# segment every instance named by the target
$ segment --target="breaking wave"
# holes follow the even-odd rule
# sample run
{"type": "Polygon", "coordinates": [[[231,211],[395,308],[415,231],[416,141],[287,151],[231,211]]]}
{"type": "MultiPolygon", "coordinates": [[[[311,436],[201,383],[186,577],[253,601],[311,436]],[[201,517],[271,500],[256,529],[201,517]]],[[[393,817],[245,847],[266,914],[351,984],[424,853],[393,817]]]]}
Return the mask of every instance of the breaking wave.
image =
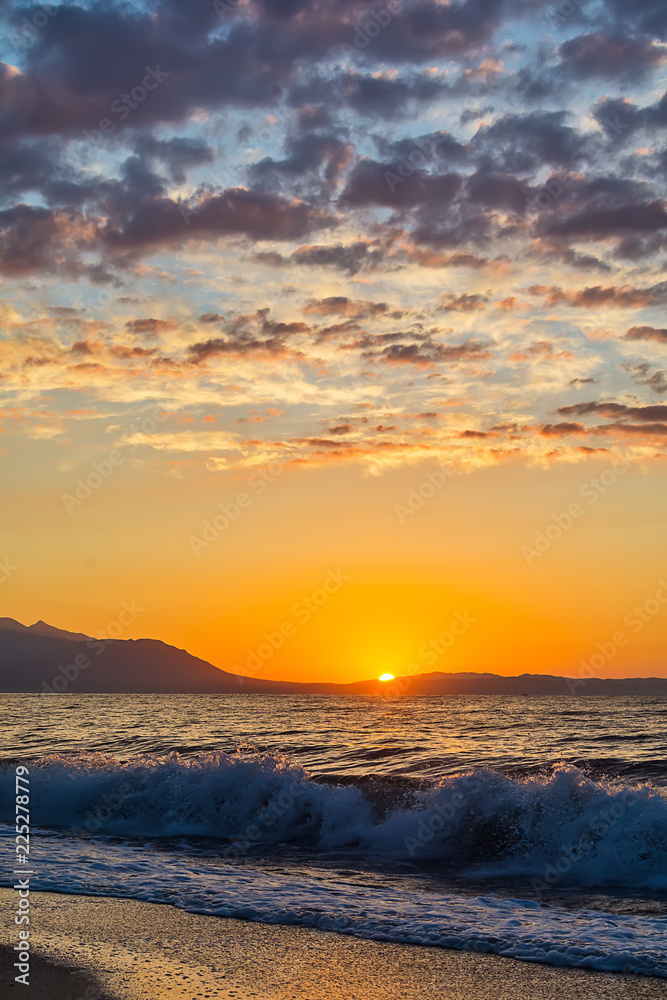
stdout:
{"type": "MultiPolygon", "coordinates": [[[[667,801],[651,785],[623,785],[591,778],[572,765],[556,765],[548,775],[509,777],[487,768],[451,776],[433,784],[383,778],[314,780],[306,771],[277,754],[210,752],[194,758],[149,754],[124,762],[107,755],[50,756],[30,765],[32,825],[55,828],[74,836],[102,834],[139,838],[207,837],[220,842],[220,852],[227,857],[274,845],[302,845],[312,851],[344,850],[387,859],[437,862],[447,870],[475,872],[487,877],[510,874],[532,877],[546,888],[564,879],[585,886],[615,885],[658,890],[667,888],[667,801]]],[[[10,804],[9,782],[2,782],[2,797],[10,804]]]]}

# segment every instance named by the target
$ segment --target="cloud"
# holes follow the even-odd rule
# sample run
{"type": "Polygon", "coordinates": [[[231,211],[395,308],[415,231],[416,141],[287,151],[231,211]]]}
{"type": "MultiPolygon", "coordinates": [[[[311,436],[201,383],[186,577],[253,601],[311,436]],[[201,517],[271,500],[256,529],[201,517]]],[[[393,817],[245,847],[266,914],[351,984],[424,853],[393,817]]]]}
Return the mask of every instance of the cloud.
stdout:
{"type": "Polygon", "coordinates": [[[662,0],[610,0],[610,7],[620,23],[634,31],[656,36],[663,39],[667,33],[667,11],[662,0]]]}
{"type": "Polygon", "coordinates": [[[341,196],[342,204],[354,207],[373,206],[396,208],[411,208],[432,202],[440,207],[449,202],[455,197],[462,185],[462,178],[456,173],[441,175],[432,175],[420,170],[407,171],[403,164],[397,161],[384,163],[364,158],[355,167],[341,196]]]}
{"type": "Polygon", "coordinates": [[[488,297],[477,293],[473,294],[465,293],[458,295],[450,292],[440,296],[440,311],[447,312],[470,312],[483,311],[486,307],[488,301],[488,297]]]}
{"type": "Polygon", "coordinates": [[[539,432],[541,436],[547,437],[560,436],[577,435],[586,433],[584,425],[579,423],[569,422],[562,422],[555,424],[547,424],[542,427],[539,432]]]}
{"type": "Polygon", "coordinates": [[[214,152],[211,146],[201,138],[176,137],[169,139],[158,139],[149,133],[138,136],[134,147],[142,157],[150,161],[156,161],[166,168],[172,180],[176,183],[181,184],[185,182],[188,169],[194,167],[213,162],[214,158],[214,152]]]}
{"type": "Polygon", "coordinates": [[[667,379],[664,371],[660,370],[652,371],[651,366],[647,363],[641,363],[637,365],[623,365],[624,369],[630,372],[632,378],[641,384],[646,386],[652,391],[659,395],[661,395],[667,392],[667,379]]]}
{"type": "Polygon", "coordinates": [[[653,234],[662,230],[667,230],[667,212],[664,202],[658,199],[646,202],[629,202],[616,207],[604,208],[590,207],[569,215],[563,215],[562,211],[555,213],[539,225],[540,231],[552,237],[575,237],[590,240],[599,240],[631,234],[653,234]]]}
{"type": "Polygon", "coordinates": [[[542,165],[547,164],[556,167],[571,167],[574,155],[582,150],[582,137],[575,128],[566,124],[568,114],[564,111],[549,112],[541,111],[522,114],[508,114],[497,117],[493,124],[481,126],[471,143],[477,156],[482,154],[499,168],[508,171],[524,172],[537,169],[542,165]]]}
{"type": "Polygon", "coordinates": [[[440,363],[451,363],[482,360],[492,357],[487,345],[477,341],[469,340],[459,345],[443,345],[427,339],[419,343],[398,343],[387,346],[381,352],[381,360],[392,365],[413,365],[417,367],[433,367],[440,363]]]}
{"type": "Polygon", "coordinates": [[[124,445],[132,447],[144,446],[158,451],[196,453],[206,453],[222,451],[239,451],[241,446],[236,437],[228,433],[217,431],[185,431],[183,432],[162,432],[158,434],[138,432],[131,432],[125,435],[123,439],[124,445]]]}
{"type": "Polygon", "coordinates": [[[655,67],[665,61],[667,50],[653,40],[646,38],[630,37],[601,32],[587,34],[567,40],[560,46],[559,53],[563,65],[568,72],[578,79],[599,78],[608,79],[627,78],[635,80],[647,75],[655,67]]]}
{"type": "Polygon", "coordinates": [[[633,326],[625,332],[624,339],[634,341],[654,341],[660,343],[667,343],[667,329],[663,328],[657,328],[649,326],[633,326]]]}
{"type": "Polygon", "coordinates": [[[667,405],[630,406],[612,402],[586,402],[558,408],[558,414],[582,416],[592,414],[597,414],[612,419],[631,419],[648,422],[667,420],[667,405]]]}
{"type": "Polygon", "coordinates": [[[531,286],[526,290],[531,294],[546,296],[546,302],[550,307],[563,304],[571,308],[591,309],[606,306],[621,308],[643,308],[648,306],[664,304],[667,300],[667,281],[645,288],[639,288],[627,285],[621,286],[593,286],[571,292],[556,286],[531,286]]]}
{"type": "MultiPolygon", "coordinates": [[[[342,102],[359,114],[368,117],[388,119],[400,117],[408,113],[412,102],[427,103],[442,97],[449,89],[448,83],[428,72],[401,77],[387,73],[367,73],[349,72],[341,76],[333,85],[339,92],[342,102]]],[[[332,81],[323,81],[326,88],[331,91],[332,81]]]]}
{"type": "Polygon", "coordinates": [[[166,332],[173,328],[175,324],[171,321],[162,320],[155,318],[143,318],[125,322],[126,328],[131,332],[137,335],[153,337],[166,332]]]}
{"type": "Polygon", "coordinates": [[[303,184],[303,174],[319,175],[322,170],[322,180],[329,191],[334,189],[341,174],[350,162],[352,151],[350,145],[331,135],[318,135],[311,132],[300,136],[288,136],[286,141],[287,157],[281,160],[267,158],[254,165],[251,169],[251,177],[259,183],[275,180],[279,183],[282,178],[298,178],[303,184]]]}
{"type": "Polygon", "coordinates": [[[83,267],[80,263],[80,251],[86,246],[87,234],[83,229],[77,226],[75,217],[68,213],[21,203],[0,212],[0,272],[12,277],[18,277],[38,271],[60,271],[75,277],[83,272],[83,267]]]}
{"type": "Polygon", "coordinates": [[[388,313],[389,307],[386,302],[375,303],[367,300],[353,300],[345,296],[333,296],[319,300],[311,300],[304,308],[304,313],[312,315],[337,315],[358,318],[376,317],[388,313]]]}
{"type": "Polygon", "coordinates": [[[316,229],[327,228],[335,224],[336,220],[332,215],[297,199],[287,199],[281,196],[238,188],[206,198],[198,204],[185,206],[167,198],[156,198],[141,204],[125,218],[109,222],[103,234],[104,242],[112,249],[133,249],[181,244],[188,239],[203,237],[213,239],[228,235],[244,235],[254,240],[296,240],[316,229]]]}

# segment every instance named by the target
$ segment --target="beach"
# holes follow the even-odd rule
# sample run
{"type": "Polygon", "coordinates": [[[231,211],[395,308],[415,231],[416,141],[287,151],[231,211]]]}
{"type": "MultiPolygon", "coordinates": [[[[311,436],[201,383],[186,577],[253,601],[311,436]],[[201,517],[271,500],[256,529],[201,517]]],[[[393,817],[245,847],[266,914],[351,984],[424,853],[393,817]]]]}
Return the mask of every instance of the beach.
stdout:
{"type": "MultiPolygon", "coordinates": [[[[174,907],[131,900],[36,893],[31,894],[31,943],[35,953],[31,959],[30,1000],[190,1000],[210,997],[219,1000],[320,1000],[468,1000],[561,1000],[663,1000],[667,991],[663,980],[552,967],[481,954],[366,940],[307,928],[270,925],[187,913],[174,907]]],[[[12,889],[0,890],[3,911],[0,984],[7,985],[13,980],[10,956],[14,930],[8,919],[14,904],[12,889]]]]}

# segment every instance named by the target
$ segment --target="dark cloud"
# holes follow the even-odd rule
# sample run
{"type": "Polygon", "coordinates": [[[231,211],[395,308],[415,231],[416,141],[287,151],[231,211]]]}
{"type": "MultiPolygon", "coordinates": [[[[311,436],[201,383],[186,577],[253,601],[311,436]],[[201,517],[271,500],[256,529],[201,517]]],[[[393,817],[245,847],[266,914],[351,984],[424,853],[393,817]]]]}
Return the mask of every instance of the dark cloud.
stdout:
{"type": "Polygon", "coordinates": [[[641,363],[637,365],[623,365],[623,368],[630,373],[631,377],[640,384],[644,385],[657,394],[662,395],[667,392],[667,379],[663,370],[652,371],[651,366],[647,363],[641,363]]]}
{"type": "Polygon", "coordinates": [[[592,78],[615,79],[621,78],[636,79],[643,77],[666,58],[664,49],[649,38],[630,37],[599,32],[583,35],[568,40],[561,45],[559,51],[563,66],[576,78],[583,79],[592,78]]]}
{"type": "Polygon", "coordinates": [[[582,137],[576,129],[566,124],[567,111],[551,112],[541,111],[520,115],[506,115],[499,118],[490,125],[481,127],[473,139],[473,148],[488,160],[488,169],[498,169],[520,172],[532,171],[544,164],[555,166],[570,166],[576,153],[582,150],[582,137]]]}
{"type": "MultiPolygon", "coordinates": [[[[297,81],[304,68],[316,66],[326,54],[345,44],[354,58],[418,64],[442,57],[470,54],[491,39],[509,5],[498,0],[470,0],[444,5],[431,0],[417,0],[400,6],[380,0],[341,0],[337,4],[281,0],[242,6],[206,0],[167,0],[148,11],[133,5],[57,6],[46,24],[28,39],[24,72],[16,76],[4,72],[5,111],[1,135],[72,133],[100,129],[100,121],[108,117],[116,132],[127,122],[132,129],[154,123],[184,121],[193,110],[228,105],[273,106],[284,89],[297,81]],[[131,96],[142,87],[149,68],[160,74],[161,82],[138,99],[131,96]]],[[[348,99],[358,108],[405,101],[403,86],[374,84],[370,73],[359,80],[347,79],[348,99]]],[[[437,84],[424,75],[405,85],[418,100],[435,95],[437,84]]],[[[17,9],[9,13],[19,25],[24,12],[17,9]]]]}
{"type": "Polygon", "coordinates": [[[667,392],[667,379],[664,371],[657,371],[645,379],[643,384],[647,385],[651,390],[661,395],[667,392]]]}
{"type": "Polygon", "coordinates": [[[629,233],[650,234],[667,229],[667,212],[663,200],[654,200],[643,203],[629,203],[607,208],[591,206],[569,215],[562,211],[556,211],[538,225],[538,230],[548,236],[562,238],[576,238],[594,241],[620,237],[629,233]]]}
{"type": "Polygon", "coordinates": [[[440,363],[453,363],[486,359],[492,356],[487,344],[470,340],[458,345],[443,345],[427,339],[419,343],[402,343],[392,344],[381,350],[380,359],[388,364],[401,365],[412,365],[416,367],[433,367],[440,363]]]}
{"type": "Polygon", "coordinates": [[[664,304],[667,300],[667,281],[645,288],[629,286],[598,286],[588,287],[573,292],[567,291],[555,286],[530,286],[527,290],[529,294],[545,295],[547,305],[552,306],[563,304],[572,308],[597,308],[601,306],[613,306],[621,308],[642,308],[648,306],[664,304]]]}
{"type": "Polygon", "coordinates": [[[358,240],[350,244],[327,244],[303,245],[286,257],[274,251],[256,252],[252,259],[270,266],[279,267],[294,265],[299,266],[328,267],[353,275],[364,269],[372,270],[381,266],[386,260],[386,253],[381,240],[368,241],[358,240]]]}
{"type": "Polygon", "coordinates": [[[566,416],[570,415],[583,416],[591,414],[597,414],[613,420],[623,420],[628,419],[649,422],[667,420],[667,405],[627,406],[629,405],[610,402],[589,402],[560,407],[558,413],[566,416]]]}
{"type": "Polygon", "coordinates": [[[333,216],[302,201],[289,200],[277,195],[238,188],[207,198],[192,207],[180,205],[168,198],[157,198],[141,203],[124,218],[110,219],[103,236],[105,242],[111,249],[128,250],[183,244],[187,239],[205,237],[212,239],[227,235],[244,235],[255,240],[296,240],[314,230],[329,227],[337,221],[333,216]]]}
{"type": "Polygon", "coordinates": [[[304,314],[327,315],[338,315],[359,318],[365,318],[383,315],[389,313],[389,305],[384,302],[377,303],[366,300],[353,300],[345,296],[334,296],[319,300],[311,300],[304,308],[304,314]]]}
{"type": "Polygon", "coordinates": [[[5,108],[0,135],[53,134],[82,134],[83,129],[98,143],[106,141],[99,122],[108,118],[111,127],[108,134],[153,123],[182,121],[197,107],[214,107],[225,103],[274,105],[282,85],[295,73],[289,50],[259,26],[236,21],[224,39],[207,34],[217,19],[211,3],[205,19],[191,18],[188,32],[182,30],[183,22],[171,16],[164,6],[154,15],[127,8],[61,6],[37,35],[28,50],[25,72],[6,80],[3,95],[5,108]]]}
{"type": "Polygon", "coordinates": [[[663,328],[657,328],[649,326],[633,326],[625,332],[624,339],[634,341],[654,341],[667,344],[667,329],[663,328]]]}
{"type": "Polygon", "coordinates": [[[84,270],[78,261],[79,251],[85,244],[84,234],[78,232],[75,219],[71,216],[48,209],[20,203],[0,213],[0,271],[8,276],[17,277],[39,271],[60,271],[76,277],[84,270]]]}
{"type": "Polygon", "coordinates": [[[140,155],[152,161],[157,161],[166,168],[171,179],[178,184],[184,183],[188,169],[194,167],[213,162],[213,151],[209,144],[200,139],[176,137],[169,139],[158,139],[147,133],[137,138],[135,148],[140,155]]]}
{"type": "Polygon", "coordinates": [[[459,174],[432,175],[420,170],[410,170],[398,161],[383,164],[370,159],[362,159],[353,170],[341,198],[343,204],[354,207],[377,206],[401,209],[434,202],[441,206],[454,198],[462,186],[462,180],[459,174]]]}
{"type": "Polygon", "coordinates": [[[22,143],[3,148],[0,155],[0,195],[3,199],[19,196],[25,192],[48,188],[52,180],[54,167],[52,155],[49,149],[35,144],[22,143]]]}
{"type": "Polygon", "coordinates": [[[667,92],[656,104],[640,107],[631,100],[620,98],[606,98],[596,104],[593,110],[593,115],[600,125],[615,142],[623,142],[634,137],[634,133],[642,129],[654,130],[667,127],[667,92]]]}
{"type": "Polygon", "coordinates": [[[286,322],[274,320],[269,314],[268,308],[263,308],[252,314],[238,314],[226,319],[213,315],[204,317],[205,322],[219,321],[223,328],[222,335],[194,343],[187,347],[187,358],[195,364],[200,364],[216,357],[274,359],[286,358],[303,359],[302,353],[289,346],[288,341],[290,337],[311,334],[309,325],[301,321],[286,322]]]}
{"type": "Polygon", "coordinates": [[[322,180],[329,191],[335,187],[341,174],[351,158],[351,149],[349,144],[331,135],[318,135],[311,132],[297,137],[287,137],[286,146],[287,156],[281,160],[267,158],[251,168],[251,177],[258,183],[275,180],[279,183],[285,178],[296,180],[303,186],[305,174],[319,174],[322,170],[322,180]]]}
{"type": "Polygon", "coordinates": [[[299,108],[297,120],[299,129],[304,132],[320,129],[330,129],[333,124],[333,118],[331,112],[325,103],[312,103],[313,95],[308,95],[309,103],[299,108]]]}
{"type": "Polygon", "coordinates": [[[144,336],[156,336],[169,330],[173,324],[168,321],[152,318],[144,318],[126,322],[126,328],[134,334],[144,336]]]}
{"type": "Polygon", "coordinates": [[[547,424],[542,427],[539,432],[541,436],[548,437],[573,435],[577,435],[586,433],[585,429],[583,424],[572,422],[561,422],[556,424],[547,424]]]}
{"type": "Polygon", "coordinates": [[[403,116],[408,112],[411,102],[429,102],[441,97],[450,89],[443,81],[427,73],[399,78],[390,75],[374,74],[348,73],[341,77],[338,84],[343,102],[357,113],[367,117],[390,119],[403,116]]]}
{"type": "Polygon", "coordinates": [[[654,423],[639,424],[621,423],[613,423],[596,428],[593,430],[599,433],[604,433],[615,432],[622,436],[637,437],[643,436],[651,438],[652,437],[667,438],[667,423],[659,423],[654,423]]]}
{"type": "Polygon", "coordinates": [[[188,355],[195,364],[203,363],[215,357],[225,356],[237,359],[246,357],[259,358],[284,358],[294,354],[279,337],[266,339],[246,338],[237,340],[221,337],[195,343],[188,347],[188,355]]]}
{"type": "Polygon", "coordinates": [[[444,312],[450,312],[454,311],[463,312],[472,312],[484,310],[488,301],[487,296],[480,294],[471,294],[465,293],[457,296],[453,293],[446,293],[440,297],[440,310],[444,312]]]}
{"type": "Polygon", "coordinates": [[[466,181],[466,192],[468,197],[473,204],[493,209],[503,209],[518,213],[523,213],[533,193],[529,185],[522,180],[510,174],[482,173],[475,173],[466,181]]]}
{"type": "Polygon", "coordinates": [[[436,163],[440,160],[450,163],[463,163],[470,158],[471,146],[458,140],[450,133],[445,130],[421,135],[414,138],[408,138],[392,142],[381,139],[377,140],[381,152],[388,157],[394,158],[406,169],[424,168],[429,162],[436,163]]]}
{"type": "Polygon", "coordinates": [[[636,31],[663,38],[667,37],[667,8],[662,0],[610,0],[609,5],[610,9],[624,26],[628,26],[636,31]]]}

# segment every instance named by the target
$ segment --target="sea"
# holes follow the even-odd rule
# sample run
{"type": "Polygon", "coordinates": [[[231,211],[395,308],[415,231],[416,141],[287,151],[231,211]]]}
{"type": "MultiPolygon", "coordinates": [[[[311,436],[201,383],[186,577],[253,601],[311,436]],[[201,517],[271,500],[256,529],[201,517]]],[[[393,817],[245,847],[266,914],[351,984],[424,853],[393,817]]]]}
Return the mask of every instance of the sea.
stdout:
{"type": "Polygon", "coordinates": [[[667,979],[667,699],[658,697],[461,697],[385,699],[358,697],[230,695],[64,695],[2,695],[0,711],[0,882],[7,887],[15,883],[15,768],[20,765],[29,770],[31,890],[144,900],[205,914],[278,924],[300,925],[377,940],[490,953],[528,961],[667,979]]]}

